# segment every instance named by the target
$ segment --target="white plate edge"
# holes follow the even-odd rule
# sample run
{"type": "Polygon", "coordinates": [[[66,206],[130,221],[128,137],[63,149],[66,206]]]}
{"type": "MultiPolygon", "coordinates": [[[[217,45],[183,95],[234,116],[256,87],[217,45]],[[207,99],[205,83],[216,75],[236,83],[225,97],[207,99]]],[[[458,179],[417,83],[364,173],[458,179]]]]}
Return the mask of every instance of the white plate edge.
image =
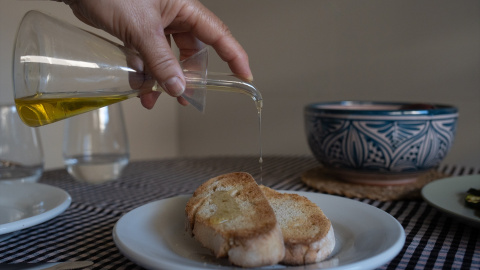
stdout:
{"type": "Polygon", "coordinates": [[[64,197],[62,202],[57,206],[42,213],[8,223],[0,224],[0,235],[10,233],[31,227],[37,225],[54,218],[61,214],[70,206],[72,199],[69,193],[62,189],[58,187],[46,184],[38,183],[22,183],[14,185],[22,185],[26,184],[32,186],[39,185],[49,189],[54,190],[60,195],[64,197]]]}
{"type": "MultiPolygon", "coordinates": [[[[473,175],[469,175],[449,177],[430,182],[422,188],[421,193],[422,197],[427,204],[440,211],[452,217],[469,224],[475,226],[480,226],[480,218],[476,217],[473,218],[454,211],[450,208],[446,208],[442,205],[437,202],[436,200],[431,198],[427,192],[430,192],[430,189],[437,188],[442,185],[455,181],[459,181],[463,178],[473,179],[476,178],[480,179],[480,174],[475,174],[473,175]]],[[[465,193],[468,190],[464,190],[465,193]]],[[[466,207],[465,205],[461,207],[466,207]]]]}
{"type": "MultiPolygon", "coordinates": [[[[344,270],[365,269],[365,264],[369,264],[369,267],[375,268],[383,265],[387,263],[397,256],[404,246],[406,239],[406,235],[403,227],[397,219],[383,210],[369,204],[343,197],[327,194],[302,191],[278,190],[280,192],[295,193],[307,197],[305,195],[313,195],[329,197],[335,197],[335,199],[346,200],[350,203],[358,204],[368,208],[374,211],[378,211],[388,216],[390,221],[396,226],[397,233],[399,233],[398,237],[394,244],[380,253],[372,257],[363,260],[359,262],[353,263],[346,265],[329,268],[325,269],[336,270],[344,270]]],[[[182,194],[180,195],[174,196],[167,198],[154,201],[143,205],[131,210],[123,215],[117,222],[114,227],[112,233],[114,241],[121,253],[133,262],[141,266],[146,267],[150,265],[150,261],[147,265],[143,259],[133,258],[130,254],[126,254],[121,248],[128,250],[128,253],[137,253],[137,252],[127,247],[119,238],[116,231],[117,225],[121,220],[125,216],[131,212],[143,207],[147,207],[147,205],[158,203],[159,201],[190,196],[193,194],[182,194]]],[[[185,269],[195,270],[200,268],[197,267],[181,266],[185,269]]],[[[166,265],[167,264],[171,267],[178,267],[178,264],[162,262],[166,265]]]]}

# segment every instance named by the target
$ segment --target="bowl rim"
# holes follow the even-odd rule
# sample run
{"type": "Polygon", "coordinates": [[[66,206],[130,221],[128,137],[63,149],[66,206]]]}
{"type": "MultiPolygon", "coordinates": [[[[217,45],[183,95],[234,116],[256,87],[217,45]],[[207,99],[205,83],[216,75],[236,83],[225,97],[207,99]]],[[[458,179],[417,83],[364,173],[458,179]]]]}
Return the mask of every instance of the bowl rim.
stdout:
{"type": "Polygon", "coordinates": [[[304,109],[305,113],[323,113],[345,115],[386,115],[399,116],[412,115],[416,116],[423,115],[437,115],[456,114],[458,113],[458,109],[452,105],[440,104],[425,102],[395,102],[373,101],[330,101],[328,102],[317,102],[306,105],[304,109]],[[370,106],[374,105],[383,106],[391,106],[414,105],[417,104],[426,104],[431,105],[435,108],[427,109],[403,109],[399,108],[385,109],[376,109],[372,110],[368,109],[361,109],[349,108],[349,106],[370,106]]]}

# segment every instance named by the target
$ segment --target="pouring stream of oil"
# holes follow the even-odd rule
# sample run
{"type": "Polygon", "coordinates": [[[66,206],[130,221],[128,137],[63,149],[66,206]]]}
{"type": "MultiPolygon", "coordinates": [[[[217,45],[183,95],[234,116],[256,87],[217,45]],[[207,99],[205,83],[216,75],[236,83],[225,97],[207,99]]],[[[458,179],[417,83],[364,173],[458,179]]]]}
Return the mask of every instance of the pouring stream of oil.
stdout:
{"type": "Polygon", "coordinates": [[[259,127],[258,125],[259,135],[259,152],[260,158],[259,156],[260,172],[260,184],[263,184],[263,159],[262,140],[262,117],[261,113],[262,107],[261,105],[259,106],[257,101],[258,117],[258,121],[259,127]]]}
{"type": "Polygon", "coordinates": [[[263,100],[259,91],[250,84],[246,84],[235,82],[231,84],[233,82],[228,82],[229,86],[225,86],[224,80],[216,80],[207,80],[207,90],[240,93],[245,94],[251,97],[255,102],[258,113],[258,131],[259,155],[260,177],[260,184],[263,184],[263,161],[262,138],[262,116],[263,100]]]}

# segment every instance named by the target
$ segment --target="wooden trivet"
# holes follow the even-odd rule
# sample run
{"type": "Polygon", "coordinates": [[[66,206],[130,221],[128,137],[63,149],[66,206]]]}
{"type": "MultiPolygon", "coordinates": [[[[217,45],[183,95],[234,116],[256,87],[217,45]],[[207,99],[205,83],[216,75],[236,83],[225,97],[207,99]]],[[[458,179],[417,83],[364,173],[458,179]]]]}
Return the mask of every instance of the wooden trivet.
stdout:
{"type": "Polygon", "coordinates": [[[307,185],[318,190],[318,191],[336,195],[342,195],[351,198],[366,198],[376,200],[384,201],[408,199],[417,199],[421,198],[421,189],[427,184],[435,180],[447,177],[449,176],[435,170],[431,170],[422,175],[414,182],[406,184],[394,185],[368,185],[349,182],[337,179],[333,175],[329,174],[321,167],[317,167],[304,172],[301,176],[302,181],[307,185]]]}

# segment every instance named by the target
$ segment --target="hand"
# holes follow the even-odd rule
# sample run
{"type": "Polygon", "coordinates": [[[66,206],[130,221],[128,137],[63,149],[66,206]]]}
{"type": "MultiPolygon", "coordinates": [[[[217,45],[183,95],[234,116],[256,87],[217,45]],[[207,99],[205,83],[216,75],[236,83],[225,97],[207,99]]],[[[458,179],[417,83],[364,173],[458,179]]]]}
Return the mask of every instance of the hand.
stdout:
{"type": "MultiPolygon", "coordinates": [[[[187,101],[180,97],[185,88],[185,79],[179,64],[170,47],[170,36],[174,40],[180,51],[180,59],[184,59],[198,51],[204,44],[211,45],[222,59],[227,62],[233,73],[247,80],[253,80],[246,52],[231,34],[226,25],[209,10],[196,0],[143,0],[139,1],[129,0],[66,0],[76,17],[88,25],[104,30],[123,41],[125,46],[138,51],[144,62],[145,68],[163,87],[168,94],[177,98],[180,104],[187,105],[187,101]]],[[[142,105],[149,109],[153,107],[160,92],[151,92],[140,97],[142,105]]]]}

